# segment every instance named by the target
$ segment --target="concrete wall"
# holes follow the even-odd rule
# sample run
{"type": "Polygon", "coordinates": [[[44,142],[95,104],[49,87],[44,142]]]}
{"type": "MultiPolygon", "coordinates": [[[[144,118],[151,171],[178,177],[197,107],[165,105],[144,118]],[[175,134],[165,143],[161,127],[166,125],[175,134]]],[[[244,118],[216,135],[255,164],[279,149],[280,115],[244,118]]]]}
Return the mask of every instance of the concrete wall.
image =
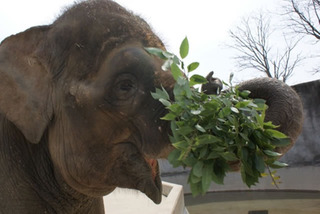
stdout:
{"type": "MultiPolygon", "coordinates": [[[[310,82],[292,86],[300,96],[302,100],[304,108],[304,121],[302,133],[299,137],[294,146],[282,157],[282,161],[289,164],[288,168],[278,170],[282,183],[280,185],[280,189],[300,190],[320,190],[320,182],[319,178],[320,174],[320,80],[310,82]]],[[[183,185],[185,193],[190,193],[189,184],[188,186],[187,181],[189,170],[182,167],[174,168],[165,160],[160,161],[160,165],[162,176],[162,180],[183,185]]],[[[225,185],[222,186],[214,184],[210,187],[210,191],[219,191],[242,190],[249,189],[242,183],[240,173],[229,173],[225,179],[225,185]]],[[[274,186],[271,185],[272,181],[268,178],[260,180],[260,184],[251,189],[274,189],[274,186]]]]}
{"type": "Polygon", "coordinates": [[[314,165],[320,166],[320,80],[309,82],[292,86],[300,96],[303,103],[304,109],[304,121],[302,133],[297,140],[294,146],[283,156],[282,161],[286,162],[291,166],[314,165]]]}

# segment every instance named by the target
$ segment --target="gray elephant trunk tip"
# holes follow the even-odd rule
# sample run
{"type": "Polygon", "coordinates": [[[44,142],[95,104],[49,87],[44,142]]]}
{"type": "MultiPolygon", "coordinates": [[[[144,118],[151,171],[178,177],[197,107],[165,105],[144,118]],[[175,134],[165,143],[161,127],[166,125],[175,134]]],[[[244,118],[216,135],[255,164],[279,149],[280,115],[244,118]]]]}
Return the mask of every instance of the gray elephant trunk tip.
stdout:
{"type": "Polygon", "coordinates": [[[257,78],[244,82],[239,85],[239,90],[248,90],[251,92],[250,97],[253,98],[258,98],[265,99],[268,106],[265,119],[267,121],[272,121],[274,124],[279,126],[278,130],[282,132],[288,136],[291,140],[291,144],[287,147],[283,148],[277,148],[281,153],[285,153],[289,149],[292,147],[297,138],[300,134],[302,130],[303,118],[303,109],[302,102],[298,94],[291,87],[279,80],[272,78],[257,78]]]}

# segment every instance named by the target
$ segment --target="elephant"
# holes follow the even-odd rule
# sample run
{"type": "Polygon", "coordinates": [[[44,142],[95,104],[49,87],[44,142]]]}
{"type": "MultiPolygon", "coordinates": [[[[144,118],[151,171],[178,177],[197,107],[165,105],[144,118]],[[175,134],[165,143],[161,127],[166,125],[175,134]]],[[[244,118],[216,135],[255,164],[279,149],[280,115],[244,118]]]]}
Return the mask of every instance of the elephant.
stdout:
{"type": "MultiPolygon", "coordinates": [[[[160,70],[164,61],[146,52],[145,47],[155,47],[165,50],[165,46],[145,21],[111,0],[92,0],[77,3],[68,9],[50,25],[33,27],[3,40],[0,45],[0,185],[0,213],[56,213],[73,214],[104,213],[103,196],[109,194],[117,187],[140,190],[156,204],[161,202],[162,189],[157,159],[166,158],[173,148],[169,140],[170,130],[170,123],[161,119],[168,111],[158,100],[152,98],[151,93],[162,86],[172,97],[175,81],[171,73],[160,70]]],[[[263,82],[276,82],[273,89],[281,99],[288,99],[288,106],[298,106],[292,109],[284,109],[281,102],[272,97],[272,102],[280,104],[271,114],[280,114],[289,113],[285,119],[295,118],[295,123],[300,123],[301,108],[298,97],[285,85],[274,81],[262,79],[260,83],[256,82],[244,84],[242,88],[259,87],[263,82]]],[[[290,124],[286,126],[281,123],[290,133],[298,134],[298,130],[290,124]]],[[[266,92],[262,87],[262,95],[266,92]]]]}
{"type": "Polygon", "coordinates": [[[157,159],[165,157],[172,148],[167,135],[169,128],[160,118],[166,114],[160,102],[152,98],[151,91],[162,86],[170,91],[175,83],[171,73],[161,71],[162,61],[147,53],[144,48],[150,46],[164,49],[163,43],[152,31],[145,21],[127,11],[115,2],[106,0],[80,2],[68,9],[51,25],[34,27],[16,35],[11,36],[2,41],[0,48],[0,166],[0,213],[104,213],[102,196],[111,192],[117,187],[136,189],[144,193],[157,204],[161,201],[161,184],[157,159]]]}

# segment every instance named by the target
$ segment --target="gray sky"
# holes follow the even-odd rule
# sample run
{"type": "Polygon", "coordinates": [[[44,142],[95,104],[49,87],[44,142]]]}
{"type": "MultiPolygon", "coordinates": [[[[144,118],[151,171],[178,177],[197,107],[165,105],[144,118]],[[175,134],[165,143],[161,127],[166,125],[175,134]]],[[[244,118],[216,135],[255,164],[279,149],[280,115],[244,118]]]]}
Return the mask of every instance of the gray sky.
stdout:
{"type": "MultiPolygon", "coordinates": [[[[256,76],[263,76],[263,73],[251,72],[237,72],[236,64],[232,57],[236,54],[225,45],[231,42],[227,32],[241,22],[240,19],[262,9],[268,9],[274,11],[280,7],[281,0],[227,0],[229,1],[205,0],[192,1],[184,0],[163,0],[159,1],[151,0],[115,0],[128,9],[141,16],[149,23],[166,45],[168,50],[177,54],[180,43],[186,35],[188,37],[190,45],[190,53],[186,60],[186,63],[196,61],[201,62],[197,73],[205,75],[211,70],[215,71],[215,76],[227,81],[229,76],[230,72],[234,72],[236,82],[252,78],[256,76]]],[[[61,12],[64,7],[73,4],[74,0],[53,0],[47,1],[41,0],[13,0],[1,2],[0,11],[0,41],[8,36],[22,31],[30,27],[38,25],[50,24],[61,12]]],[[[302,66],[298,67],[294,75],[287,83],[294,84],[320,78],[320,74],[313,75],[307,70],[311,70],[310,63],[306,62],[302,66]]]]}

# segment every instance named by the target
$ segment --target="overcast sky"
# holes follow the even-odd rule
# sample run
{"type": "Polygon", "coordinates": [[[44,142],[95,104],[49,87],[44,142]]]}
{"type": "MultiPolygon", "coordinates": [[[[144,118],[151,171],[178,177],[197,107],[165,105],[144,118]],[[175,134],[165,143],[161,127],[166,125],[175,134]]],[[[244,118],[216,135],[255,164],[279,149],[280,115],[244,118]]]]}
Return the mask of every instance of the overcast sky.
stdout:
{"type": "MultiPolygon", "coordinates": [[[[187,62],[197,61],[201,63],[197,73],[204,75],[213,69],[216,76],[227,81],[230,72],[235,72],[235,81],[239,81],[264,75],[256,72],[237,72],[236,64],[232,57],[236,54],[225,46],[230,42],[228,31],[235,28],[243,16],[247,16],[262,9],[267,10],[276,11],[280,6],[282,0],[231,0],[225,1],[219,0],[199,0],[195,1],[181,0],[116,0],[118,3],[142,17],[151,25],[155,32],[165,43],[169,51],[177,53],[181,41],[187,35],[190,45],[190,54],[186,61],[187,62]]],[[[50,24],[56,17],[60,15],[63,8],[72,4],[73,0],[13,0],[1,2],[0,13],[0,41],[8,36],[22,31],[32,26],[50,24]]],[[[296,70],[295,74],[287,83],[294,84],[320,78],[320,74],[312,75],[311,72],[306,71],[308,66],[304,65],[296,70]]]]}

